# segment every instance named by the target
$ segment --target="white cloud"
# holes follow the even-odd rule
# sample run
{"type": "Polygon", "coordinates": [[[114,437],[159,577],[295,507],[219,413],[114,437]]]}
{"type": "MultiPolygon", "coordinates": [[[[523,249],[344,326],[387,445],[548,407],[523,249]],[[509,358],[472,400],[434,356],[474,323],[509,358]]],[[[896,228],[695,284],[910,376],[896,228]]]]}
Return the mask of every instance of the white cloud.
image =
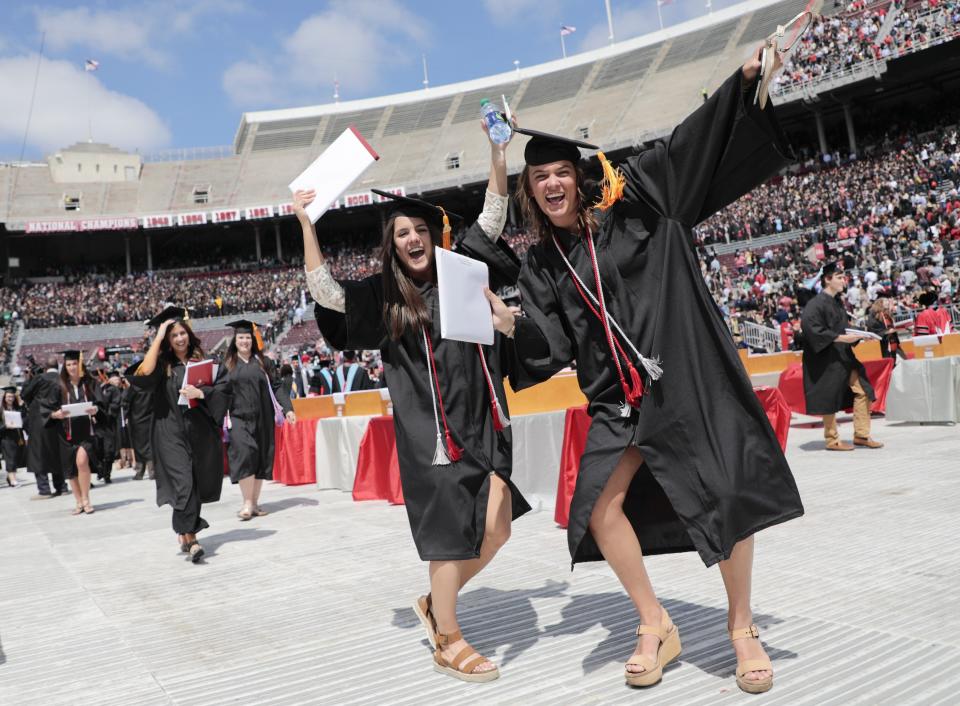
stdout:
{"type": "MultiPolygon", "coordinates": [[[[90,133],[95,140],[107,141],[117,147],[144,151],[166,146],[171,142],[170,129],[151,108],[135,98],[107,89],[95,76],[66,61],[42,59],[28,141],[29,146],[48,152],[86,139],[90,133]]],[[[19,143],[22,139],[27,117],[37,63],[37,55],[0,58],[0,100],[5,108],[0,113],[0,141],[19,143]]]]}
{"type": "Polygon", "coordinates": [[[393,0],[334,0],[325,11],[307,18],[283,44],[278,55],[258,60],[246,60],[234,63],[224,73],[222,83],[224,90],[235,104],[246,109],[276,105],[282,102],[305,104],[316,102],[318,93],[332,95],[334,76],[339,80],[342,94],[366,91],[381,85],[381,76],[391,66],[414,63],[429,38],[424,21],[393,0]]]}
{"type": "MultiPolygon", "coordinates": [[[[655,1],[653,0],[647,5],[618,11],[615,6],[613,13],[615,40],[620,41],[660,30],[655,1]]],[[[584,34],[579,46],[579,51],[586,51],[609,45],[609,29],[606,21],[589,28],[584,34]]]]}
{"type": "Polygon", "coordinates": [[[140,60],[158,69],[170,64],[173,54],[163,46],[194,30],[201,18],[241,12],[245,6],[240,0],[179,0],[175,2],[145,2],[136,6],[111,10],[81,6],[70,9],[46,9],[36,8],[34,12],[38,29],[46,34],[46,44],[52,52],[61,52],[76,48],[84,49],[99,56],[110,55],[129,60],[140,60]]]}

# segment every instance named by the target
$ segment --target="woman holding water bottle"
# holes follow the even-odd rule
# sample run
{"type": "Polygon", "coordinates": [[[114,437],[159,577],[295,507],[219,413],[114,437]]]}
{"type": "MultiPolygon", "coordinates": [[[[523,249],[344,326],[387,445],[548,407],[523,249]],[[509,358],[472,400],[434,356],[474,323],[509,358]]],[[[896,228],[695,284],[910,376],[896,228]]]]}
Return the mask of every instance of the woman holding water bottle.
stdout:
{"type": "MultiPolygon", "coordinates": [[[[441,338],[435,253],[449,234],[449,214],[427,202],[384,194],[393,200],[382,238],[382,273],[357,281],[336,281],[328,270],[313,227],[304,210],[315,194],[301,191],[294,194],[294,207],[302,225],[308,286],[315,301],[318,326],[326,340],[339,349],[380,349],[394,409],[394,427],[405,506],[420,559],[429,562],[430,593],[415,600],[414,609],[424,626],[434,651],[434,670],[466,682],[488,682],[500,676],[497,667],[472,649],[459,631],[456,607],[459,590],[488,564],[510,536],[511,522],[531,508],[511,480],[512,454],[510,432],[503,387],[504,361],[513,330],[513,311],[492,318],[496,336],[491,347],[441,338]]],[[[509,126],[494,124],[498,118],[488,113],[483,122],[491,144],[491,169],[484,207],[476,224],[457,239],[458,253],[487,263],[492,289],[515,283],[520,262],[500,237],[506,218],[507,194],[506,150],[510,139],[509,126]]]]}

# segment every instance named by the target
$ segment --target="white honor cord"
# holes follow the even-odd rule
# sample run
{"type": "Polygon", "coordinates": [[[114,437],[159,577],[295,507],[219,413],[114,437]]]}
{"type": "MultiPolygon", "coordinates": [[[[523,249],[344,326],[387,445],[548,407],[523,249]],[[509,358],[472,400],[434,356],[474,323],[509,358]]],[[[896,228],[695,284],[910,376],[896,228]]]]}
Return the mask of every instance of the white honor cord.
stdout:
{"type": "Polygon", "coordinates": [[[443,443],[443,435],[441,431],[437,407],[436,391],[434,389],[434,378],[429,344],[427,340],[427,335],[425,327],[421,327],[421,332],[423,337],[428,374],[428,380],[431,393],[431,399],[437,434],[438,451],[434,458],[433,465],[445,465],[451,463],[445,454],[441,454],[443,443]]]}
{"type": "MultiPolygon", "coordinates": [[[[606,315],[609,322],[617,331],[637,357],[646,371],[654,381],[661,377],[663,372],[658,359],[647,358],[641,354],[631,340],[612,316],[607,310],[606,315]]],[[[582,281],[563,251],[554,234],[553,238],[556,249],[566,265],[568,270],[577,281],[581,289],[590,299],[595,306],[599,307],[599,302],[590,289],[582,281]]],[[[602,296],[602,283],[600,289],[602,296]]]]}

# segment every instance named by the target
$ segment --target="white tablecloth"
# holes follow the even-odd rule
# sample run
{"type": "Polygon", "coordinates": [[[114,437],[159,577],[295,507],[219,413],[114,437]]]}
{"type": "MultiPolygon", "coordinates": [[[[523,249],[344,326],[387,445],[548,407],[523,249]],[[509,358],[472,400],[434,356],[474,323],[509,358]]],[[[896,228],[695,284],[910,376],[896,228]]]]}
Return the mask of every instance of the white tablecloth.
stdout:
{"type": "Polygon", "coordinates": [[[960,356],[938,358],[923,358],[899,361],[893,372],[886,402],[886,419],[893,421],[920,422],[960,422],[960,356]]]}
{"type": "Polygon", "coordinates": [[[352,492],[361,440],[371,416],[348,416],[322,419],[318,422],[316,430],[316,468],[317,488],[322,489],[337,489],[348,492],[352,492]]]}
{"type": "MultiPolygon", "coordinates": [[[[545,509],[552,510],[554,505],[562,444],[565,411],[518,416],[511,419],[514,444],[514,462],[512,479],[534,510],[545,509]]],[[[316,476],[318,489],[337,489],[352,493],[361,440],[371,416],[352,416],[323,419],[318,422],[316,433],[316,476]]]]}

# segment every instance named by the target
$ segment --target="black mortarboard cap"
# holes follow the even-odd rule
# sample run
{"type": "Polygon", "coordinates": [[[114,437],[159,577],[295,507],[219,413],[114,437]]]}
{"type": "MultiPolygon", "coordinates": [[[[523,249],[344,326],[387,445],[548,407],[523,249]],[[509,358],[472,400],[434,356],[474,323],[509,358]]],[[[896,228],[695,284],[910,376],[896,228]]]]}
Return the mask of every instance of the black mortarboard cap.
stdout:
{"type": "Polygon", "coordinates": [[[188,308],[181,306],[175,306],[171,305],[166,307],[165,309],[147,321],[147,325],[153,328],[157,328],[163,323],[168,320],[180,320],[185,321],[191,319],[192,313],[188,308]]]}
{"type": "Polygon", "coordinates": [[[513,131],[531,137],[524,148],[524,158],[526,163],[531,166],[536,166],[564,160],[576,163],[581,159],[580,148],[595,150],[600,150],[597,146],[583,141],[563,137],[535,130],[516,127],[513,131]]]}
{"type": "Polygon", "coordinates": [[[61,351],[65,361],[70,360],[75,360],[79,361],[81,357],[81,351],[74,349],[70,349],[61,351]]]}
{"type": "Polygon", "coordinates": [[[403,215],[423,218],[439,224],[442,220],[444,212],[451,219],[463,220],[462,216],[425,201],[418,199],[399,195],[376,189],[370,189],[373,193],[391,200],[389,207],[389,215],[403,215]]]}
{"type": "Polygon", "coordinates": [[[16,394],[17,390],[17,386],[6,386],[2,388],[3,393],[7,393],[7,392],[16,394]]]}
{"type": "Polygon", "coordinates": [[[142,362],[143,361],[137,361],[127,367],[124,373],[125,377],[133,377],[136,373],[142,362]]]}
{"type": "Polygon", "coordinates": [[[252,333],[256,322],[254,322],[244,319],[239,320],[228,323],[227,326],[233,328],[238,333],[252,333]]]}

